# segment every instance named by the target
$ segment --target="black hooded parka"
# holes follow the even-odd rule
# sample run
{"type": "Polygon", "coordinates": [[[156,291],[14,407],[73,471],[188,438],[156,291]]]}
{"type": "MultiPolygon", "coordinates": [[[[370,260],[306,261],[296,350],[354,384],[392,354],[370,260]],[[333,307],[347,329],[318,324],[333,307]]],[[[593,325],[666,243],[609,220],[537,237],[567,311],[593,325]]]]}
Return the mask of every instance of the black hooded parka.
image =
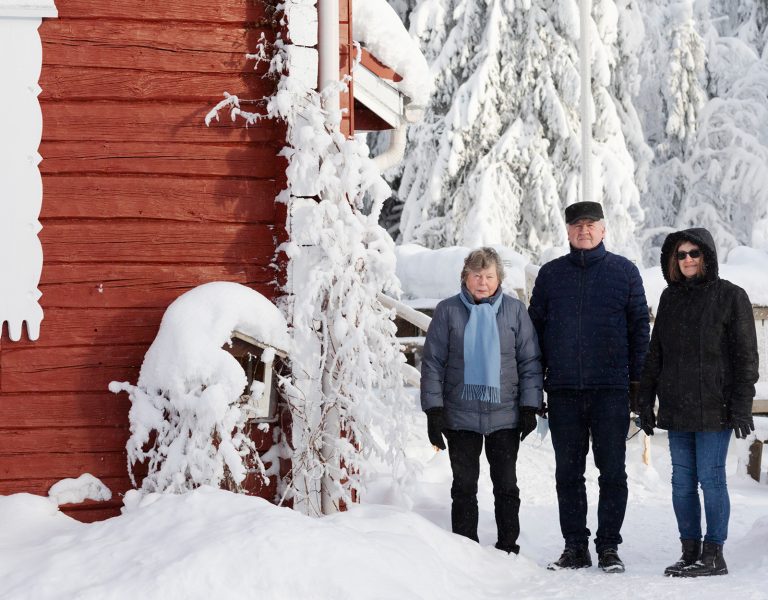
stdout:
{"type": "Polygon", "coordinates": [[[640,406],[652,406],[656,395],[659,401],[657,426],[664,429],[689,432],[722,430],[730,426],[732,417],[750,418],[758,373],[758,354],[755,323],[750,300],[744,290],[728,281],[719,278],[716,248],[711,234],[704,228],[695,228],[669,234],[661,249],[661,268],[668,286],[662,293],[641,380],[640,393],[640,406]],[[676,282],[670,280],[669,259],[680,240],[686,240],[698,246],[703,252],[705,271],[703,276],[676,282]]]}

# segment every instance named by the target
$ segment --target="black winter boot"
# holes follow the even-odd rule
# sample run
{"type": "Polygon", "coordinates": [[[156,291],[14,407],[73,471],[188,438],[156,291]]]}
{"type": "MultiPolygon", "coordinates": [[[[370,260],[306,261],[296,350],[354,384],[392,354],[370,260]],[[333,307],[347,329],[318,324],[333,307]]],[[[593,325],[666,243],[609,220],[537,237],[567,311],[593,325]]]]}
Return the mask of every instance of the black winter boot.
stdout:
{"type": "Polygon", "coordinates": [[[588,547],[584,546],[574,547],[570,547],[566,546],[560,558],[556,561],[549,563],[547,567],[548,570],[575,569],[587,568],[592,566],[591,556],[588,547]]]}
{"type": "Polygon", "coordinates": [[[704,541],[700,558],[692,565],[683,568],[680,575],[683,577],[696,577],[705,576],[724,575],[728,573],[727,567],[722,553],[723,545],[704,541]]]}
{"type": "Polygon", "coordinates": [[[701,552],[701,540],[681,540],[682,546],[682,555],[678,561],[666,568],[664,572],[664,576],[680,577],[683,568],[691,566],[700,558],[701,552]]]}
{"type": "Polygon", "coordinates": [[[617,549],[613,548],[608,548],[598,552],[598,567],[603,571],[607,573],[621,573],[625,572],[625,566],[618,554],[617,549]]]}

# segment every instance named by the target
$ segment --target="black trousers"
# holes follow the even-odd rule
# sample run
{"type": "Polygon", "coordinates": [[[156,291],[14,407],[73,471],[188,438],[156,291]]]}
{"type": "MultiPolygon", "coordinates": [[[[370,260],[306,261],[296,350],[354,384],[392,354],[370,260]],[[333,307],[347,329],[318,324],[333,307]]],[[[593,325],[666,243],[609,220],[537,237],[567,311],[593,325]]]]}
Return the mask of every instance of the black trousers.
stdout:
{"type": "Polygon", "coordinates": [[[587,527],[587,495],[584,477],[590,437],[595,463],[600,473],[598,480],[599,492],[597,516],[598,524],[595,541],[597,551],[616,547],[623,541],[620,532],[625,514],[628,496],[627,477],[625,468],[626,438],[629,425],[629,412],[627,392],[620,390],[551,391],[548,395],[549,424],[556,461],[556,482],[561,530],[567,547],[588,546],[590,531],[587,527]]]}
{"type": "Polygon", "coordinates": [[[445,431],[453,477],[451,490],[452,504],[451,516],[453,532],[477,541],[478,513],[477,495],[480,466],[479,460],[484,440],[486,457],[489,464],[495,502],[495,516],[498,534],[497,548],[509,552],[519,553],[519,547],[516,542],[520,532],[519,517],[520,500],[516,474],[516,462],[520,442],[518,429],[504,429],[485,436],[476,432],[449,430],[445,431]]]}

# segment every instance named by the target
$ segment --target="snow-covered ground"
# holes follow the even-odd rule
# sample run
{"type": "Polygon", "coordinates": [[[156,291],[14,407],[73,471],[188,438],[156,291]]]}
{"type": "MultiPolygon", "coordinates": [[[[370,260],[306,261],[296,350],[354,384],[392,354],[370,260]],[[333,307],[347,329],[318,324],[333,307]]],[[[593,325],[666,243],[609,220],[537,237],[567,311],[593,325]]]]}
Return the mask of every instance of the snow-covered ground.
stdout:
{"type": "MultiPolygon", "coordinates": [[[[4,600],[77,599],[81,600],[233,598],[300,599],[426,599],[433,600],[504,598],[674,599],[693,594],[698,600],[735,598],[753,600],[768,598],[768,482],[757,483],[744,474],[738,458],[745,454],[746,442],[733,440],[727,467],[732,505],[730,533],[725,552],[731,574],[707,580],[668,579],[661,575],[664,567],[678,558],[679,548],[671,502],[666,437],[663,432],[652,437],[652,467],[641,464],[642,433],[629,442],[628,464],[630,496],[620,552],[628,567],[624,575],[605,575],[595,567],[577,572],[550,572],[544,567],[562,551],[554,484],[554,461],[549,438],[525,440],[519,454],[518,471],[522,498],[520,556],[509,556],[494,549],[495,536],[490,481],[485,465],[480,477],[480,545],[450,534],[450,470],[446,452],[435,454],[427,440],[425,419],[413,402],[408,455],[420,465],[420,474],[408,488],[397,488],[384,472],[375,476],[361,504],[346,513],[314,519],[259,499],[206,488],[182,495],[129,496],[124,514],[105,522],[84,525],[60,513],[48,499],[24,494],[0,497],[0,597],[4,600]]],[[[591,464],[587,472],[591,529],[595,528],[596,471],[591,464]]],[[[768,419],[757,419],[759,434],[768,439],[768,419]]]]}

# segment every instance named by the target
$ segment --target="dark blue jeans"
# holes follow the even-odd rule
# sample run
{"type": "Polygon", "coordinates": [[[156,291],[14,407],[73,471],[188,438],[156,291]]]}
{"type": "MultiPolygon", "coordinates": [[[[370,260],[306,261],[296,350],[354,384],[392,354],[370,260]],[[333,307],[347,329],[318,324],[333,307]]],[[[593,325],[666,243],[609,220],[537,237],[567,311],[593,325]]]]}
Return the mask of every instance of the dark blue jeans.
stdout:
{"type": "Polygon", "coordinates": [[[672,465],[672,482],[673,504],[681,540],[700,540],[702,535],[701,522],[701,507],[698,490],[699,483],[703,492],[707,532],[703,540],[723,545],[727,537],[730,507],[725,468],[726,457],[731,435],[731,429],[717,432],[687,432],[669,431],[668,435],[672,465]]]}
{"type": "Polygon", "coordinates": [[[629,426],[628,392],[620,390],[568,390],[548,393],[549,423],[556,460],[556,483],[561,531],[567,547],[588,546],[590,531],[587,527],[587,499],[584,475],[591,434],[594,459],[600,474],[598,480],[599,486],[598,521],[595,543],[598,552],[608,548],[616,548],[622,541],[620,531],[625,515],[628,492],[625,466],[626,438],[629,426]]]}
{"type": "Polygon", "coordinates": [[[452,503],[451,518],[453,532],[477,541],[478,513],[477,493],[480,468],[479,458],[485,440],[485,451],[489,464],[495,503],[495,513],[498,535],[496,547],[508,552],[519,552],[519,547],[516,542],[520,532],[519,517],[520,498],[516,475],[516,463],[520,440],[518,429],[504,429],[485,436],[476,432],[451,430],[445,431],[453,476],[451,491],[452,503]]]}

